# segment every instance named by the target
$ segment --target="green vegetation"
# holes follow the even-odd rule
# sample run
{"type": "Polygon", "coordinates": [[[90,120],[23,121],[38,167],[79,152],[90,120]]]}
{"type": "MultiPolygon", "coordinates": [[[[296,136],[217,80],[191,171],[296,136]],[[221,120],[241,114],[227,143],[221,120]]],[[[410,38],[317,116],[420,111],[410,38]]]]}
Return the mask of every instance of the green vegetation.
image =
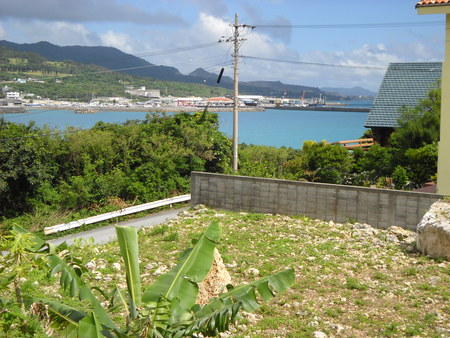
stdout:
{"type": "Polygon", "coordinates": [[[440,90],[432,90],[427,98],[421,101],[417,107],[404,108],[402,117],[399,121],[399,126],[391,136],[389,146],[385,147],[376,144],[366,151],[356,149],[350,152],[337,145],[328,144],[324,141],[319,143],[310,141],[305,142],[300,151],[285,148],[275,149],[267,147],[242,145],[240,149],[240,170],[242,174],[263,177],[302,180],[317,182],[366,186],[375,185],[381,188],[412,189],[420,187],[425,183],[436,179],[437,165],[437,144],[439,136],[440,98],[440,90]]]}
{"type": "MultiPolygon", "coordinates": [[[[26,126],[0,121],[0,137],[2,144],[0,151],[0,215],[8,228],[13,222],[38,233],[44,226],[62,223],[127,206],[156,200],[188,192],[190,187],[190,172],[194,170],[222,173],[231,173],[231,141],[218,130],[218,115],[205,112],[192,114],[182,113],[171,116],[154,114],[148,115],[145,121],[130,121],[122,125],[99,123],[89,130],[68,129],[64,131],[36,127],[32,122],[26,126]]],[[[307,141],[300,150],[241,144],[239,148],[239,175],[365,186],[374,185],[387,188],[410,189],[421,186],[428,181],[435,179],[437,162],[437,135],[432,130],[438,130],[437,111],[439,96],[438,92],[431,92],[430,97],[415,109],[405,111],[405,117],[391,139],[391,146],[385,148],[375,144],[367,151],[357,150],[349,152],[341,146],[307,141]],[[413,144],[405,141],[416,139],[413,144]]],[[[167,242],[176,239],[176,234],[167,234],[167,242]]]]}
{"type": "Polygon", "coordinates": [[[218,130],[217,114],[205,112],[192,114],[183,113],[172,116],[160,115],[148,115],[145,121],[132,121],[123,125],[99,123],[89,130],[78,130],[71,128],[61,132],[47,128],[37,128],[32,122],[27,126],[0,121],[0,137],[2,144],[0,151],[0,215],[8,218],[22,216],[14,222],[38,232],[52,220],[63,218],[70,221],[81,215],[76,211],[85,209],[87,214],[106,211],[129,204],[139,204],[189,192],[190,174],[192,170],[219,172],[229,172],[231,156],[231,145],[229,139],[218,130]]]}
{"type": "MultiPolygon", "coordinates": [[[[450,324],[450,314],[448,286],[450,282],[450,264],[402,250],[402,244],[392,240],[393,231],[372,229],[365,234],[357,225],[319,221],[306,218],[218,211],[200,207],[155,229],[143,229],[139,231],[139,272],[142,294],[146,294],[147,287],[166,277],[161,272],[168,271],[177,266],[177,257],[184,257],[182,248],[188,247],[193,238],[199,238],[209,224],[218,222],[222,230],[221,240],[216,246],[224,261],[234,284],[250,285],[255,279],[282,271],[292,266],[295,270],[295,282],[289,289],[264,303],[252,313],[241,312],[235,325],[231,325],[227,334],[235,337],[312,336],[314,331],[320,331],[330,336],[363,337],[397,335],[404,336],[438,337],[446,334],[450,324]],[[178,233],[179,237],[173,242],[164,242],[166,233],[178,233]]],[[[66,318],[53,322],[55,303],[62,304],[90,318],[97,310],[89,298],[81,301],[70,296],[70,287],[64,292],[64,284],[60,285],[61,271],[50,276],[47,263],[67,262],[62,271],[72,267],[81,274],[72,276],[87,285],[117,328],[127,329],[127,317],[131,315],[127,278],[128,270],[117,241],[102,246],[79,242],[75,246],[54,252],[59,259],[43,260],[28,250],[22,255],[25,274],[20,272],[16,277],[24,299],[25,312],[23,318],[17,307],[13,281],[0,290],[2,305],[0,312],[0,332],[5,329],[12,336],[25,336],[22,330],[36,336],[44,336],[44,328],[60,330],[66,318]],[[48,307],[29,304],[29,295],[47,301],[48,307]],[[102,285],[100,290],[90,287],[102,285]],[[111,292],[117,288],[119,292],[111,292]]],[[[147,307],[145,295],[135,320],[129,319],[129,335],[145,323],[147,307]]],[[[14,273],[14,263],[5,264],[3,260],[0,264],[6,268],[1,272],[0,281],[4,281],[14,273]]]]}
{"type": "MultiPolygon", "coordinates": [[[[68,221],[138,203],[156,200],[189,191],[191,170],[230,173],[231,147],[229,139],[219,132],[217,116],[206,112],[199,114],[149,115],[144,122],[132,121],[123,125],[99,123],[90,130],[69,129],[62,131],[36,127],[32,122],[28,125],[17,125],[0,120],[0,215],[8,226],[14,222],[37,233],[44,226],[68,221]]],[[[412,189],[436,179],[439,126],[440,90],[432,90],[427,98],[412,108],[404,108],[403,116],[387,147],[374,145],[367,151],[355,150],[351,153],[337,145],[307,141],[300,150],[241,144],[239,148],[239,175],[365,186],[374,185],[387,188],[412,189]]],[[[28,91],[41,96],[87,99],[92,95],[123,95],[125,85],[161,88],[163,84],[154,80],[107,72],[96,66],[66,62],[50,62],[37,54],[18,52],[0,47],[0,76],[2,80],[31,76],[42,80],[46,83],[7,84],[16,90],[28,91]]],[[[171,83],[167,88],[174,96],[195,85],[171,83]]],[[[175,234],[168,234],[167,240],[174,238],[175,234]]],[[[203,85],[202,90],[211,90],[203,85]]]]}
{"type": "Polygon", "coordinates": [[[31,93],[37,96],[56,100],[89,101],[94,96],[107,97],[122,97],[133,98],[125,92],[125,86],[139,87],[144,86],[148,89],[159,89],[163,95],[182,96],[222,96],[232,91],[218,87],[214,87],[198,84],[164,81],[143,77],[133,76],[118,72],[113,72],[100,66],[77,63],[69,60],[62,62],[52,62],[35,53],[13,51],[0,45],[0,80],[14,91],[18,91],[27,94],[31,93]],[[19,78],[26,79],[30,77],[41,82],[31,81],[24,83],[17,83],[12,80],[19,78]]]}

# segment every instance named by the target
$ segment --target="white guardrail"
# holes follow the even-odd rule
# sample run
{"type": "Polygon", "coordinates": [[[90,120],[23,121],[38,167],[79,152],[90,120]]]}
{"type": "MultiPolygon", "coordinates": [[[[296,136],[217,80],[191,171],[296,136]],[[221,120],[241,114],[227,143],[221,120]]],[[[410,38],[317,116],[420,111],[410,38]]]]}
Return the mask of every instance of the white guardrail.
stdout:
{"type": "Polygon", "coordinates": [[[185,202],[191,200],[191,194],[184,195],[175,197],[134,206],[119,210],[115,211],[70,222],[65,224],[61,224],[49,227],[44,227],[44,234],[47,235],[58,232],[78,227],[89,224],[91,224],[106,220],[113,218],[122,216],[143,211],[151,209],[176,203],[185,202]]]}

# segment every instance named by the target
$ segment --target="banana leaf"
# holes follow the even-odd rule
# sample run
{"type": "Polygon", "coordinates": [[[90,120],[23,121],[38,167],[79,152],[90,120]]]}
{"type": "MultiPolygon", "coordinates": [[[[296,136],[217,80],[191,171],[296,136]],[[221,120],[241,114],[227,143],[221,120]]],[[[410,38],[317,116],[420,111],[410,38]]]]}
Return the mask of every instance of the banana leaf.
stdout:
{"type": "Polygon", "coordinates": [[[228,330],[230,325],[235,321],[239,311],[242,307],[242,303],[240,302],[235,303],[231,302],[226,303],[221,300],[218,301],[222,304],[215,309],[200,317],[196,315],[194,320],[186,327],[175,327],[173,331],[173,337],[179,337],[192,336],[196,333],[200,332],[205,336],[217,336],[219,332],[224,332],[228,330]]]}
{"type": "Polygon", "coordinates": [[[87,300],[92,304],[94,312],[99,322],[106,327],[118,333],[119,330],[114,323],[95,295],[93,294],[91,290],[82,280],[81,276],[85,268],[81,266],[79,261],[75,260],[75,265],[73,266],[57,255],[51,255],[47,257],[47,262],[50,269],[49,275],[51,276],[61,271],[60,283],[63,289],[69,289],[71,297],[77,297],[81,300],[87,300]]]}
{"type": "Polygon", "coordinates": [[[125,263],[127,287],[131,300],[130,305],[132,316],[132,318],[136,318],[136,311],[135,307],[141,307],[141,286],[139,266],[138,241],[137,230],[136,228],[127,226],[116,226],[116,231],[121,253],[125,263]]]}
{"type": "Polygon", "coordinates": [[[13,225],[12,230],[13,228],[13,233],[16,233],[16,235],[20,235],[19,234],[28,236],[27,237],[27,241],[29,241],[27,248],[28,251],[32,252],[36,252],[42,249],[47,245],[48,245],[46,242],[36,235],[21,227],[17,225],[13,225]]]}
{"type": "Polygon", "coordinates": [[[260,306],[258,299],[258,294],[265,301],[269,300],[275,296],[274,291],[278,293],[283,292],[294,284],[295,280],[294,270],[290,268],[283,271],[267,276],[248,284],[238,286],[225,293],[222,294],[197,312],[196,315],[199,318],[206,316],[215,311],[232,302],[241,302],[244,310],[248,312],[252,312],[260,306]]]}
{"type": "Polygon", "coordinates": [[[146,314],[145,322],[144,326],[148,329],[148,337],[163,337],[170,336],[168,329],[170,329],[169,325],[169,321],[172,313],[171,309],[173,305],[173,303],[177,301],[177,299],[170,301],[161,296],[157,303],[147,303],[144,311],[139,312],[142,315],[146,314]]]}
{"type": "Polygon", "coordinates": [[[87,269],[82,266],[80,262],[74,262],[76,263],[75,267],[69,264],[63,259],[57,255],[51,255],[47,257],[47,265],[50,267],[49,276],[53,276],[55,274],[61,272],[60,285],[65,289],[69,289],[70,295],[72,297],[78,296],[80,287],[84,284],[80,277],[87,269]]]}
{"type": "Polygon", "coordinates": [[[78,335],[79,322],[88,314],[80,310],[57,301],[52,300],[44,298],[34,298],[30,297],[29,302],[37,302],[48,305],[48,314],[51,320],[51,326],[58,329],[58,331],[62,336],[69,337],[77,337],[78,335]]]}
{"type": "Polygon", "coordinates": [[[101,331],[102,331],[102,328],[97,317],[96,317],[95,313],[92,313],[92,314],[83,318],[80,323],[79,328],[79,336],[82,337],[90,337],[95,338],[104,336],[101,331]]]}
{"type": "Polygon", "coordinates": [[[119,333],[119,329],[116,326],[112,319],[107,312],[103,307],[100,302],[87,285],[81,285],[80,292],[79,296],[80,300],[89,300],[93,307],[93,312],[96,316],[98,321],[107,328],[119,333]]]}
{"type": "Polygon", "coordinates": [[[180,301],[173,302],[171,323],[182,321],[189,317],[189,311],[195,303],[198,292],[198,283],[204,280],[212,265],[214,257],[213,253],[216,245],[220,239],[221,230],[217,222],[213,222],[205,231],[201,236],[193,248],[186,251],[182,256],[177,266],[172,269],[169,273],[161,275],[156,281],[145,290],[142,299],[143,303],[157,303],[161,296],[171,301],[176,298],[180,301]]]}

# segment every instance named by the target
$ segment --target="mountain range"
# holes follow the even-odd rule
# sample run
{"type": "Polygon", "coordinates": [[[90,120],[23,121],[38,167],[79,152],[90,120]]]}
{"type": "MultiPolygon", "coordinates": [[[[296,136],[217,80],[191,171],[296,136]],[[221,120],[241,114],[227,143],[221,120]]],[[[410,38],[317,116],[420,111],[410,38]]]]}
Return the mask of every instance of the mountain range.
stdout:
{"type": "Polygon", "coordinates": [[[326,92],[329,93],[333,93],[337,95],[348,96],[372,97],[376,97],[376,93],[367,89],[357,86],[358,87],[348,88],[338,88],[326,87],[322,87],[321,90],[326,92]]]}
{"type": "MultiPolygon", "coordinates": [[[[144,77],[149,77],[161,80],[204,84],[212,86],[220,86],[229,89],[233,89],[233,79],[227,76],[221,78],[220,84],[216,83],[218,75],[199,68],[187,75],[183,74],[175,67],[160,65],[156,65],[134,55],[125,53],[114,47],[92,46],[60,46],[44,41],[28,44],[20,44],[3,40],[0,44],[10,49],[26,52],[34,52],[43,56],[50,61],[59,61],[70,60],[82,63],[93,64],[132,75],[144,77]]],[[[338,100],[345,96],[372,96],[367,94],[367,90],[360,88],[356,91],[345,91],[341,88],[322,88],[285,84],[280,81],[239,81],[240,94],[298,98],[305,92],[305,98],[326,95],[329,100],[338,100]]]]}

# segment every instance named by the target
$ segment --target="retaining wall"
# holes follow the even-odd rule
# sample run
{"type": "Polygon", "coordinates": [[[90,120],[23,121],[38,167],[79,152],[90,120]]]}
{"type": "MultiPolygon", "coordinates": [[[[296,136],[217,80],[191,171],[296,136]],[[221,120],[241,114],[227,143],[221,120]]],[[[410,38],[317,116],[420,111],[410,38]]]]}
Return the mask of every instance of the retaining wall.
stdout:
{"type": "Polygon", "coordinates": [[[444,197],[443,195],[371,188],[329,184],[270,179],[196,172],[191,173],[191,205],[203,204],[210,207],[233,211],[246,211],[250,212],[295,215],[303,215],[315,219],[332,220],[336,222],[356,221],[370,224],[375,227],[384,228],[395,225],[415,231],[417,225],[432,203],[444,197]]]}

